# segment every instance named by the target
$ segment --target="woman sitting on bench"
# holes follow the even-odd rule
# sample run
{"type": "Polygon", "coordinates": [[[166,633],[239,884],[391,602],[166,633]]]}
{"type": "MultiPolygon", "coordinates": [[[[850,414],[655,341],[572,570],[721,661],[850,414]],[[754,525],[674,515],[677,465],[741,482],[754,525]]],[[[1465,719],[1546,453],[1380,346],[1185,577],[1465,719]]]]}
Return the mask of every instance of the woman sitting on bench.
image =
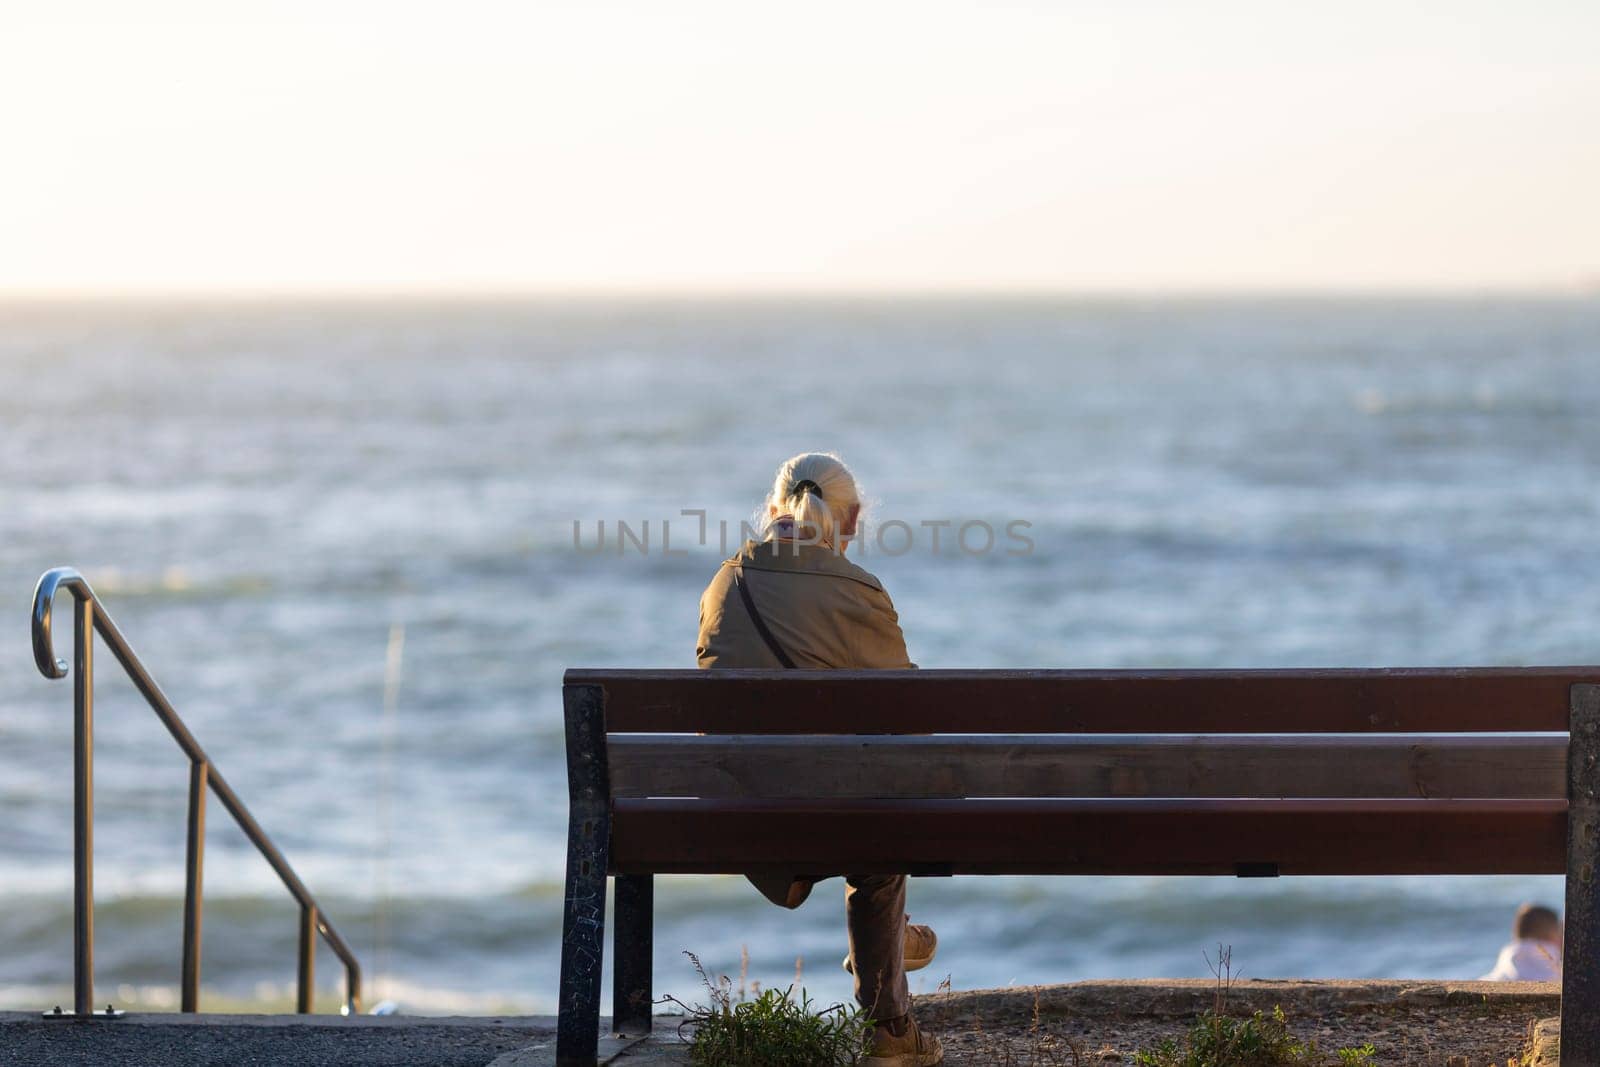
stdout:
{"type": "MultiPolygon", "coordinates": [[[[876,578],[844,556],[849,540],[856,535],[861,506],[855,479],[836,455],[806,452],[781,464],[767,502],[762,542],[747,541],[736,555],[723,563],[702,596],[697,656],[701,668],[913,669],[892,602],[876,578]]],[[[855,975],[855,997],[875,1024],[866,1067],[932,1067],[943,1061],[939,1040],[921,1033],[911,1015],[906,971],[926,966],[933,958],[937,939],[929,927],[909,924],[905,911],[906,877],[899,875],[852,875],[845,878],[849,953],[844,966],[855,975]]],[[[817,878],[752,874],[750,879],[772,903],[797,908],[808,896],[817,878]]]]}

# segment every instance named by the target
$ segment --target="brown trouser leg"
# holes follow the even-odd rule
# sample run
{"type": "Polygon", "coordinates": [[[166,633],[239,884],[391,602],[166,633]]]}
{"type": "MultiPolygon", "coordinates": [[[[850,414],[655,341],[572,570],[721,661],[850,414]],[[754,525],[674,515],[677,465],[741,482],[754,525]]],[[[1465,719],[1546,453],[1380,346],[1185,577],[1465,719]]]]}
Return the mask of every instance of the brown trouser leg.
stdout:
{"type": "Polygon", "coordinates": [[[856,1000],[872,1019],[882,1021],[900,1018],[910,1011],[908,986],[904,964],[906,877],[899,875],[847,876],[846,900],[849,943],[855,975],[856,1000]]]}
{"type": "MultiPolygon", "coordinates": [[[[897,875],[847,876],[846,885],[847,932],[855,977],[856,1000],[873,1020],[885,1021],[904,1017],[910,1010],[908,986],[904,965],[906,877],[897,875]]],[[[786,908],[797,908],[808,896],[818,878],[771,875],[748,875],[750,881],[772,902],[786,908]]]]}

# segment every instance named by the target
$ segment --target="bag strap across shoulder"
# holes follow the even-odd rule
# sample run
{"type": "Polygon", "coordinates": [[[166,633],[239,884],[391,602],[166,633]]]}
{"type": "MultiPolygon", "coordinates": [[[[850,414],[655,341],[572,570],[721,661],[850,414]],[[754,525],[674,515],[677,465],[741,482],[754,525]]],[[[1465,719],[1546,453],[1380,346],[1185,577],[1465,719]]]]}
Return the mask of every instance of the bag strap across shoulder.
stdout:
{"type": "Polygon", "coordinates": [[[733,573],[733,580],[745,607],[759,635],[784,668],[795,669],[796,665],[788,655],[767,626],[757,609],[745,582],[742,567],[735,567],[733,573]]]}

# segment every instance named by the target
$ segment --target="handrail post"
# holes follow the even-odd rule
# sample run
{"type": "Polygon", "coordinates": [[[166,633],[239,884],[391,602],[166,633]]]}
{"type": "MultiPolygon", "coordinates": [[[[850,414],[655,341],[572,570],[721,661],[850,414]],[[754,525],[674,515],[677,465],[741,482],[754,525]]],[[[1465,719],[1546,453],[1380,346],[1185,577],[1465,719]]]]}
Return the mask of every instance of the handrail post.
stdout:
{"type": "Polygon", "coordinates": [[[190,771],[182,968],[181,1011],[188,1013],[198,1012],[198,997],[201,963],[201,936],[206,793],[208,788],[209,765],[206,761],[191,761],[190,771]]]}
{"type": "Polygon", "coordinates": [[[297,1000],[297,1013],[308,1014],[313,1011],[316,937],[318,918],[317,908],[310,904],[303,904],[301,912],[297,1000]]]}
{"type": "Polygon", "coordinates": [[[93,674],[94,603],[87,598],[75,595],[74,736],[74,1007],[77,1017],[90,1017],[93,1009],[93,674]]]}
{"type": "Polygon", "coordinates": [[[361,1010],[361,983],[359,967],[352,961],[346,962],[346,997],[343,1014],[348,1015],[359,1015],[361,1010]]]}

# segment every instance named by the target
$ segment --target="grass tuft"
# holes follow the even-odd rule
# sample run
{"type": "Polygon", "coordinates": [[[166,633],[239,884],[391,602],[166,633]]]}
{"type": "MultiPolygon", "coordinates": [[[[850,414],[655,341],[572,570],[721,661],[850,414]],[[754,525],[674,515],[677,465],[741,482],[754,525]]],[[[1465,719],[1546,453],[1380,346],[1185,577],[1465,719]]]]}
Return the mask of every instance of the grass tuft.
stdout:
{"type": "Polygon", "coordinates": [[[1134,1055],[1135,1067],[1320,1067],[1332,1063],[1342,1067],[1374,1067],[1376,1050],[1371,1044],[1335,1050],[1335,1061],[1322,1054],[1314,1042],[1300,1042],[1289,1032],[1282,1008],[1275,1008],[1270,1015],[1258,1011],[1247,1017],[1230,1017],[1209,1011],[1196,1020],[1182,1041],[1170,1039],[1151,1049],[1141,1050],[1134,1055]]]}
{"type": "Polygon", "coordinates": [[[696,1067],[858,1067],[867,1051],[871,1035],[871,1022],[860,1008],[839,1004],[817,1011],[803,988],[796,999],[793,986],[780,990],[770,988],[747,997],[743,972],[737,996],[730,978],[724,976],[713,982],[694,953],[685,952],[706,988],[709,1004],[691,1006],[668,997],[685,1012],[684,1028],[691,1028],[690,1061],[696,1067]]]}
{"type": "Polygon", "coordinates": [[[1231,970],[1231,948],[1220,946],[1216,962],[1206,959],[1217,981],[1213,1007],[1197,1018],[1182,1040],[1168,1039],[1152,1048],[1138,1051],[1134,1057],[1135,1067],[1323,1067],[1334,1063],[1339,1067],[1375,1067],[1376,1048],[1369,1044],[1335,1050],[1332,1058],[1322,1053],[1314,1042],[1302,1042],[1292,1037],[1282,1007],[1275,1007],[1270,1015],[1257,1011],[1247,1017],[1228,1015],[1227,1000],[1234,977],[1231,970]]]}

